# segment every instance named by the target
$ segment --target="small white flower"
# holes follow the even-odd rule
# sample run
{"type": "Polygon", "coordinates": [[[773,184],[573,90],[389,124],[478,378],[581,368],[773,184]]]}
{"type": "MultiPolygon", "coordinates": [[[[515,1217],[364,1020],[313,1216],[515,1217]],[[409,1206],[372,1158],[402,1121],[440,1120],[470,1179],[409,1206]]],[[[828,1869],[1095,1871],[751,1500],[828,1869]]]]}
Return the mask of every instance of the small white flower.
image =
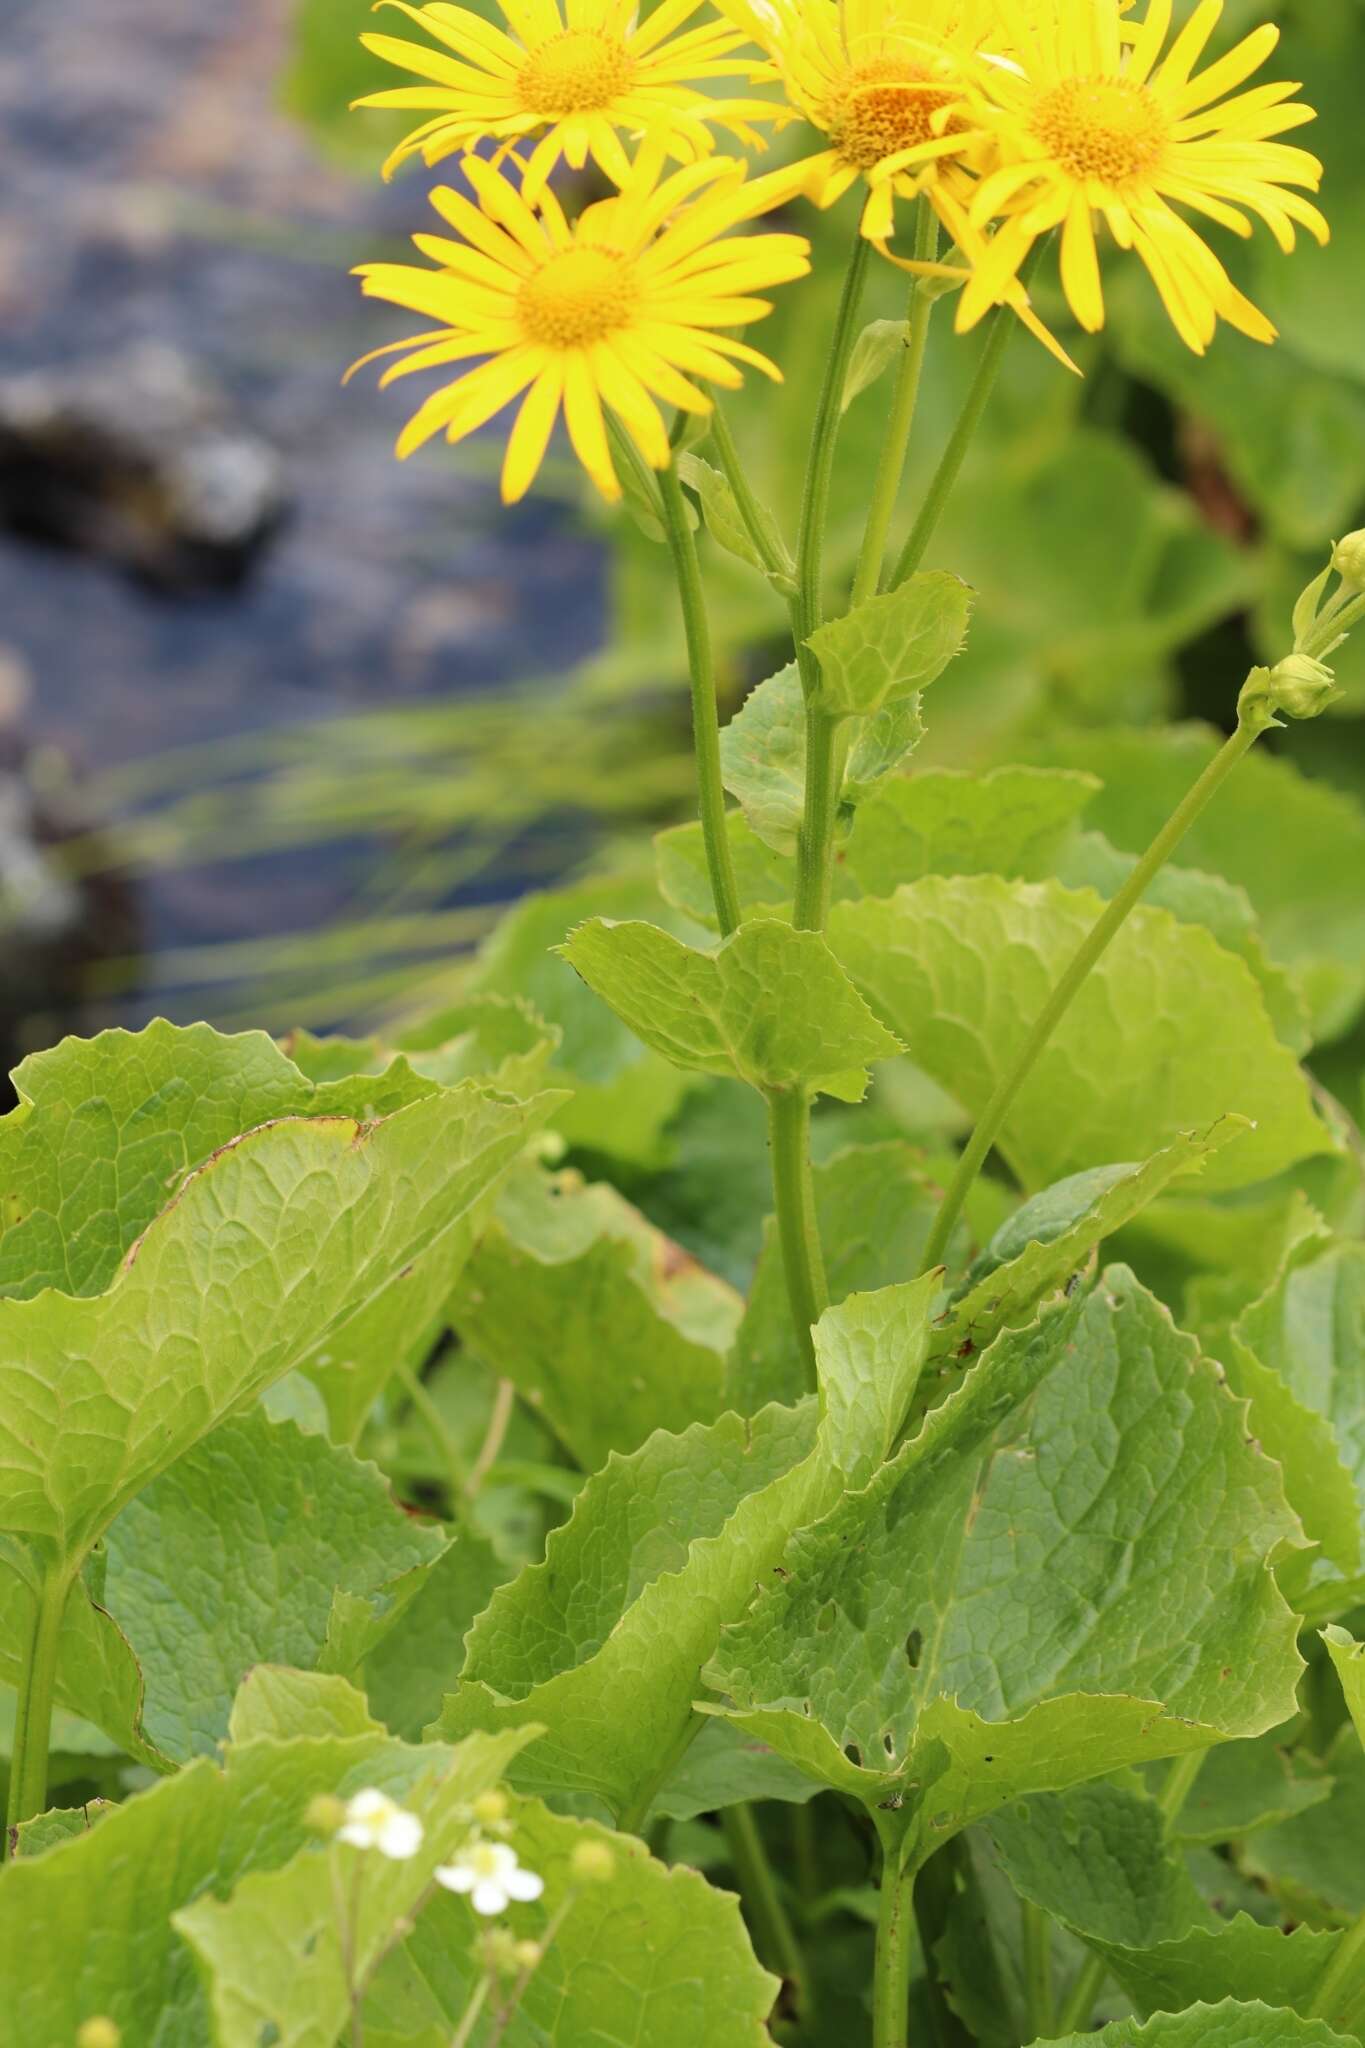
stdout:
{"type": "Polygon", "coordinates": [[[392,1860],[409,1860],[421,1847],[424,1829],[420,1819],[400,1807],[384,1793],[374,1788],[364,1788],[347,1803],[344,1823],[337,1832],[337,1839],[360,1848],[375,1848],[392,1860]]]}
{"type": "Polygon", "coordinates": [[[537,1899],[543,1891],[543,1880],[536,1874],[519,1866],[515,1852],[505,1844],[485,1841],[475,1841],[459,1851],[450,1864],[437,1867],[433,1874],[437,1881],[451,1891],[468,1895],[475,1912],[493,1917],[505,1911],[510,1901],[528,1902],[537,1899]]]}

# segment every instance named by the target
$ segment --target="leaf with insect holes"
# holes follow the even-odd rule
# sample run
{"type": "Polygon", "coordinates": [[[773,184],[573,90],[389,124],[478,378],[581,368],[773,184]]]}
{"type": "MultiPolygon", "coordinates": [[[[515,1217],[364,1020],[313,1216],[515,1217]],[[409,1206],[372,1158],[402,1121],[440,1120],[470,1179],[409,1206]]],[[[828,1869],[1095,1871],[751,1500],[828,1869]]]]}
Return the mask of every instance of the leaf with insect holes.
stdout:
{"type": "Polygon", "coordinates": [[[657,926],[640,922],[615,924],[599,919],[577,927],[561,950],[566,960],[647,1045],[682,1068],[736,1077],[761,1090],[812,1089],[855,1103],[865,1094],[868,1063],[900,1052],[900,1041],[878,1023],[817,933],[797,930],[777,920],[759,918],[742,925],[712,954],[692,949],[657,926]]]}
{"type": "Polygon", "coordinates": [[[817,628],[806,641],[821,666],[814,702],[826,714],[838,717],[869,716],[931,684],[965,645],[973,595],[967,584],[945,571],[931,571],[912,576],[894,590],[868,598],[850,612],[817,628]]]}
{"type": "Polygon", "coordinates": [[[1214,1369],[1129,1273],[1114,1268],[1091,1294],[1046,1311],[1032,1327],[1003,1335],[867,1489],[795,1536],[747,1616],[727,1629],[707,1674],[740,1727],[874,1811],[914,1862],[969,1822],[1024,1792],[1063,1789],[1128,1764],[1268,1728],[1292,1713],[1299,1669],[1294,1618],[1278,1591],[1267,1559],[1298,1530],[1281,1497],[1278,1470],[1247,1443],[1243,1416],[1214,1369]]]}

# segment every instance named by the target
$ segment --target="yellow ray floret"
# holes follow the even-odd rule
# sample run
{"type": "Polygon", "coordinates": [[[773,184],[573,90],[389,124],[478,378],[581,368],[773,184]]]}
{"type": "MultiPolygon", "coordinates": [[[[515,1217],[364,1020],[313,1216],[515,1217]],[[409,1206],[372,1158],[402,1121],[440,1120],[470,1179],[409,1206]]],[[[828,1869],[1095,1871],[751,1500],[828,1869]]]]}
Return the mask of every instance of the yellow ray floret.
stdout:
{"type": "Polygon", "coordinates": [[[1091,332],[1102,327],[1105,312],[1095,228],[1102,221],[1120,248],[1136,250],[1151,275],[1177,332],[1194,351],[1203,353],[1221,318],[1261,342],[1276,338],[1271,322],[1238,290],[1188,214],[1195,214],[1246,237],[1258,215],[1286,251],[1293,248],[1297,224],[1325,242],[1328,224],[1301,192],[1318,190],[1322,167],[1307,151],[1270,139],[1314,118],[1312,109],[1293,100],[1296,84],[1266,84],[1239,90],[1275,47],[1279,31],[1266,23],[1200,72],[1195,70],[1222,12],[1222,0],[1202,0],[1171,41],[1172,0],[1149,0],[1144,17],[1121,24],[1114,0],[997,0],[998,13],[1017,63],[981,69],[970,118],[989,134],[996,162],[974,191],[969,218],[978,231],[998,221],[959,300],[958,329],[971,327],[991,305],[1004,302],[1034,241],[1059,228],[1062,285],[1079,322],[1091,332]]]}
{"type": "Polygon", "coordinates": [[[528,193],[533,197],[561,157],[580,169],[590,156],[614,183],[624,183],[630,167],[619,133],[667,129],[671,154],[682,162],[710,152],[715,127],[726,129],[750,146],[762,146],[752,121],[772,118],[775,109],[761,101],[715,98],[698,87],[725,78],[749,79],[762,69],[755,59],[738,54],[744,35],[721,19],[689,26],[704,0],[664,0],[641,22],[632,0],[566,0],[562,15],[559,0],[497,0],[506,29],[445,0],[418,7],[401,0],[377,0],[409,17],[431,40],[422,42],[380,33],[361,36],[366,48],[424,82],[367,94],[356,106],[426,110],[432,117],[409,134],[383,166],[386,177],[408,156],[420,153],[429,165],[493,139],[509,148],[539,134],[527,168],[528,193]]]}
{"type": "Polygon", "coordinates": [[[366,356],[405,352],[383,381],[432,368],[484,359],[428,398],[400,435],[397,453],[405,457],[440,431],[456,442],[520,399],[501,474],[504,501],[519,500],[533,482],[561,408],[573,447],[592,480],[609,500],[620,496],[602,408],[608,407],[648,464],[661,469],[670,461],[669,438],[659,404],[704,413],[713,405],[702,385],[739,386],[741,362],[778,378],[776,367],[730,332],[772,310],[755,292],[805,275],[809,268],[809,242],[790,233],[731,233],[793,194],[790,172],[746,180],[742,163],[712,155],[663,177],[664,144],[647,144],[619,195],[591,207],[571,225],[551,192],[543,191],[535,209],[504,174],[476,158],[461,166],[479,204],[448,187],[432,192],[432,205],[461,239],[419,234],[413,240],[436,268],[380,263],[359,266],[365,292],[436,320],[437,328],[366,356]]]}
{"type": "Polygon", "coordinates": [[[829,146],[806,161],[805,191],[820,207],[832,205],[860,180],[867,186],[861,225],[870,239],[883,240],[892,234],[894,198],[935,188],[971,155],[976,139],[964,117],[969,70],[992,31],[994,10],[987,0],[717,0],[722,12],[766,51],[792,108],[827,138],[829,146]]]}

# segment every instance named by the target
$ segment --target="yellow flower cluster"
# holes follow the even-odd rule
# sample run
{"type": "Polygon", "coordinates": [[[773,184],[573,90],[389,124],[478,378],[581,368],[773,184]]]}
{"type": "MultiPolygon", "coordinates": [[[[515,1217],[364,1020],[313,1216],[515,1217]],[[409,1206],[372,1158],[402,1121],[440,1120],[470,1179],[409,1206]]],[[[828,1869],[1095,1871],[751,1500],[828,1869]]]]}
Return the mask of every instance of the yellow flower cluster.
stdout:
{"type": "Polygon", "coordinates": [[[577,455],[606,496],[620,495],[607,421],[656,469],[669,461],[669,434],[659,406],[709,411],[708,384],[737,385],[740,363],[779,373],[732,333],[771,309],[757,294],[806,273],[809,244],[795,233],[736,231],[801,195],[826,208],[860,183],[862,232],[895,262],[960,286],[956,326],[965,332],[995,306],[1009,306],[1060,355],[1029,305],[1026,280],[1036,247],[1056,235],[1062,288],[1080,326],[1093,332],[1105,320],[1099,242],[1138,253],[1183,341],[1202,353],[1221,319],[1264,342],[1275,330],[1238,289],[1191,216],[1246,236],[1256,215],[1287,251],[1300,225],[1325,241],[1327,223],[1304,195],[1321,182],[1316,158],[1275,138],[1314,117],[1289,84],[1246,85],[1278,41],[1267,24],[1205,63],[1224,0],[1197,0],[1177,29],[1166,0],[922,0],[714,0],[663,0],[642,14],[631,0],[497,0],[505,27],[449,0],[379,0],[410,18],[427,40],[369,34],[366,46],[421,82],[374,93],[360,103],[425,113],[384,169],[416,154],[432,165],[457,153],[472,199],[444,186],[431,199],[455,235],[413,238],[435,267],[362,265],[365,290],[440,323],[408,344],[386,377],[481,359],[423,405],[399,440],[404,454],[440,430],[455,441],[519,398],[503,471],[504,496],[515,499],[530,486],[561,408],[577,455]],[[750,150],[793,121],[818,131],[822,146],[759,178],[715,147],[718,134],[750,150]],[[896,201],[924,198],[954,247],[943,259],[895,255],[896,201]],[[547,181],[561,159],[576,170],[591,162],[616,191],[569,220],[547,181]]]}

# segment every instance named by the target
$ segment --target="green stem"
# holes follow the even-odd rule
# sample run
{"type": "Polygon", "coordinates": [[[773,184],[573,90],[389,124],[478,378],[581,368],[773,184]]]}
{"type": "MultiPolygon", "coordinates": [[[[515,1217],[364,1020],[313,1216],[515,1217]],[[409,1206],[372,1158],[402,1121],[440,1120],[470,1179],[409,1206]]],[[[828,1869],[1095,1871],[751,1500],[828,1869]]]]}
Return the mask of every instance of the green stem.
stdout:
{"type": "Polygon", "coordinates": [[[723,409],[717,400],[711,416],[711,440],[723,473],[729,485],[747,535],[766,570],[771,574],[789,573],[789,565],[775,548],[761,509],[749,481],[723,409]]]}
{"type": "Polygon", "coordinates": [[[419,1370],[401,1361],[396,1369],[397,1377],[405,1390],[413,1407],[421,1416],[445,1468],[445,1481],[450,1494],[452,1513],[458,1512],[466,1481],[458,1445],[435,1400],[421,1378],[419,1370]]]}
{"type": "Polygon", "coordinates": [[[1055,2021],[1055,2000],[1052,1963],[1051,1925],[1048,1915],[1037,1905],[1025,1900],[1020,1904],[1023,1953],[1024,1990],[1029,2040],[1046,2039],[1052,2037],[1055,2021]]]}
{"type": "Polygon", "coordinates": [[[742,1802],[723,1809],[722,1818],[728,1849],[759,1958],[777,1970],[794,1989],[798,2006],[804,2010],[808,1997],[808,1979],[801,1950],[777,1887],[751,1806],[742,1802]]]}
{"type": "Polygon", "coordinates": [[[1365,2007],[1365,1912],[1344,1933],[1315,1990],[1306,2017],[1325,2020],[1329,2026],[1344,2033],[1354,2027],[1365,2007]]]}
{"type": "Polygon", "coordinates": [[[722,938],[727,937],[740,922],[739,898],[726,828],[724,791],[722,782],[714,659],[696,549],[688,522],[686,505],[675,462],[658,473],[661,501],[680,594],[689,661],[700,818],[711,887],[722,938]]]}
{"type": "Polygon", "coordinates": [[[17,1699],[7,1817],[7,1843],[14,1841],[10,1831],[44,1810],[47,1794],[48,1755],[62,1621],[74,1573],[70,1569],[47,1572],[35,1590],[32,1625],[17,1699]]]}
{"type": "Polygon", "coordinates": [[[909,1993],[912,1946],[914,1874],[912,1870],[897,1871],[889,1854],[883,1868],[874,1965],[873,2000],[873,2048],[907,2048],[909,2027],[909,1993]]]}
{"type": "Polygon", "coordinates": [[[1019,1091],[1087,977],[1174,850],[1265,727],[1247,721],[1239,726],[1199,777],[1075,952],[979,1119],[942,1202],[926,1247],[921,1271],[928,1271],[941,1262],[955,1225],[980,1168],[995,1143],[1019,1091]]]}
{"type": "MultiPolygon", "coordinates": [[[[863,602],[879,589],[889,533],[911,439],[934,300],[917,282],[911,289],[907,317],[907,330],[880,455],[850,602],[850,610],[863,602]]],[[[917,204],[915,258],[932,262],[938,250],[938,222],[928,202],[922,199],[917,204]]]]}
{"type": "Polygon", "coordinates": [[[860,232],[855,231],[816,412],[804,489],[797,552],[797,596],[793,605],[795,649],[806,705],[806,769],[803,817],[798,839],[794,922],[798,929],[822,930],[828,912],[829,874],[838,791],[837,763],[839,722],[815,707],[819,678],[818,663],[807,642],[823,619],[823,553],[831,482],[849,360],[855,342],[871,247],[860,232]]]}
{"type": "Polygon", "coordinates": [[[961,470],[965,457],[993,392],[1018,317],[1006,306],[1000,306],[993,315],[975,375],[937,470],[890,579],[890,587],[897,587],[919,568],[961,470]]]}
{"type": "Polygon", "coordinates": [[[815,1209],[809,1152],[810,1102],[805,1090],[797,1088],[769,1094],[769,1127],[776,1219],[788,1299],[811,1390],[817,1385],[812,1330],[827,1306],[827,1288],[815,1209]]]}
{"type": "Polygon", "coordinates": [[[488,1996],[490,1981],[485,1973],[471,1996],[458,2028],[451,2041],[450,2048],[467,2048],[488,1996]]]}
{"type": "Polygon", "coordinates": [[[1182,1812],[1190,1794],[1211,1752],[1207,1748],[1189,1752],[1173,1761],[1162,1784],[1157,1803],[1169,1832],[1182,1812]]]}
{"type": "Polygon", "coordinates": [[[1087,2028],[1108,1975],[1107,1967],[1101,1959],[1092,1955],[1086,1961],[1074,1979],[1057,2019],[1057,2035],[1062,2038],[1087,2028]]]}

